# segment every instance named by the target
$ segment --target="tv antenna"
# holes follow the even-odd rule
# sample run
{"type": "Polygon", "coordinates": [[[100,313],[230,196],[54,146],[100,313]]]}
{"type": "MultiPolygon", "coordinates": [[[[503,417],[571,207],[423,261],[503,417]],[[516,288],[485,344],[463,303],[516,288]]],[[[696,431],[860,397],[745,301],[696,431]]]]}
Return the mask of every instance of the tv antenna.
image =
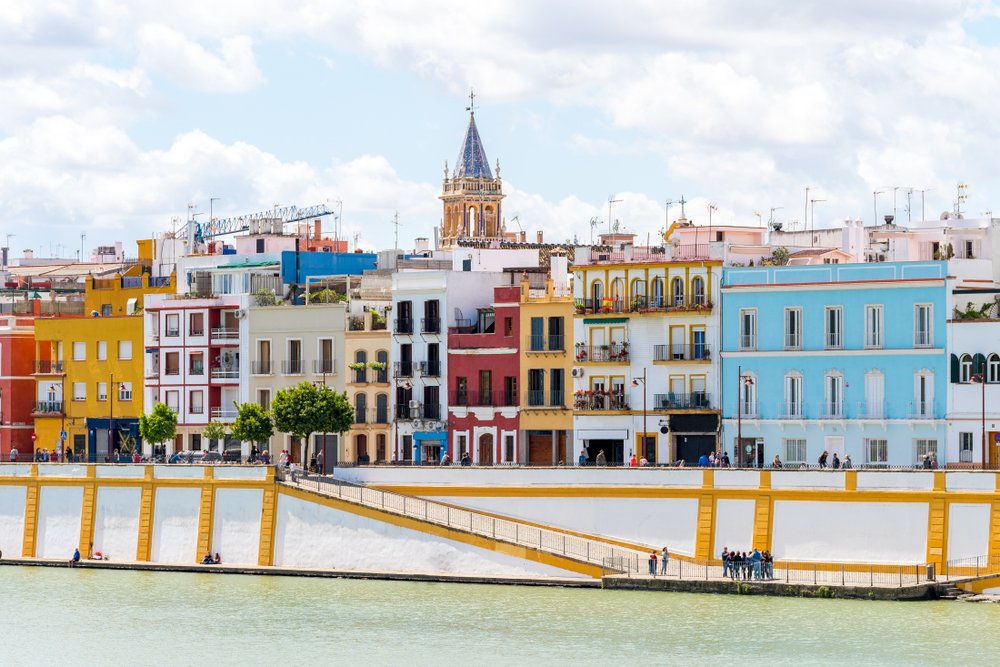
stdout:
{"type": "Polygon", "coordinates": [[[399,224],[398,215],[398,211],[396,211],[392,223],[395,227],[395,239],[394,244],[395,248],[394,249],[398,251],[399,250],[398,239],[398,230],[399,224]]]}
{"type": "Polygon", "coordinates": [[[924,194],[925,192],[934,190],[936,188],[930,188],[926,189],[915,190],[921,193],[921,202],[922,212],[921,219],[926,221],[925,208],[925,199],[924,194]]]}
{"type": "Polygon", "coordinates": [[[758,219],[758,226],[762,226],[762,214],[756,210],[754,210],[754,214],[758,219]]]}
{"type": "Polygon", "coordinates": [[[963,202],[967,201],[968,197],[966,191],[970,186],[959,180],[957,187],[957,197],[955,203],[955,213],[959,215],[962,213],[961,208],[963,202]]]}
{"type": "Polygon", "coordinates": [[[774,213],[777,210],[783,210],[783,207],[770,207],[770,216],[768,226],[769,230],[775,230],[775,226],[774,213]]]}
{"type": "Polygon", "coordinates": [[[613,233],[612,232],[612,207],[614,203],[619,203],[624,200],[614,198],[614,194],[608,197],[609,209],[609,234],[613,233]]]}

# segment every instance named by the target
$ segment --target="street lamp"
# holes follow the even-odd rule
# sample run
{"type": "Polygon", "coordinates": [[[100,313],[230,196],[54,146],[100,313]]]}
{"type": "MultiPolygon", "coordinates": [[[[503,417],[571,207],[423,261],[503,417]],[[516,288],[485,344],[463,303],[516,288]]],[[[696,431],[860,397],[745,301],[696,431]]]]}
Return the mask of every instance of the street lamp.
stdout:
{"type": "Polygon", "coordinates": [[[644,366],[642,378],[633,378],[631,385],[633,387],[639,387],[639,382],[642,382],[643,392],[643,429],[642,436],[640,441],[641,445],[640,453],[640,457],[644,457],[646,449],[647,427],[646,383],[646,369],[644,366]]]}
{"type": "Polygon", "coordinates": [[[115,388],[123,386],[127,383],[121,381],[117,382],[114,381],[113,374],[110,374],[109,391],[109,426],[108,449],[108,456],[113,462],[114,448],[113,444],[114,438],[113,405],[115,388]]]}
{"type": "Polygon", "coordinates": [[[981,362],[980,369],[980,373],[973,375],[970,379],[970,384],[982,384],[982,453],[983,469],[985,470],[987,466],[987,451],[986,438],[985,415],[985,400],[986,378],[985,363],[981,362]]]}
{"type": "Polygon", "coordinates": [[[742,456],[742,449],[743,445],[742,441],[741,420],[743,396],[743,391],[745,386],[754,386],[754,380],[752,376],[743,374],[741,366],[738,366],[739,387],[738,396],[738,437],[735,455],[737,463],[737,467],[742,467],[739,463],[742,456]]]}

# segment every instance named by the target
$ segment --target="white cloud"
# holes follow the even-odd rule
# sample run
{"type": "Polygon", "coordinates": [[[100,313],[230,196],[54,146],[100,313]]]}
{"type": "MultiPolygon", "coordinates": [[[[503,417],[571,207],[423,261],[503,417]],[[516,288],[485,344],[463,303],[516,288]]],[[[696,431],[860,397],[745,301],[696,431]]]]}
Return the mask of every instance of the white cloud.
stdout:
{"type": "Polygon", "coordinates": [[[252,49],[251,37],[241,35],[222,39],[219,56],[210,53],[199,44],[188,40],[184,34],[162,25],[148,25],[141,29],[138,36],[139,54],[138,63],[148,69],[161,72],[178,85],[206,92],[241,92],[255,87],[265,81],[262,73],[258,70],[252,49]]]}

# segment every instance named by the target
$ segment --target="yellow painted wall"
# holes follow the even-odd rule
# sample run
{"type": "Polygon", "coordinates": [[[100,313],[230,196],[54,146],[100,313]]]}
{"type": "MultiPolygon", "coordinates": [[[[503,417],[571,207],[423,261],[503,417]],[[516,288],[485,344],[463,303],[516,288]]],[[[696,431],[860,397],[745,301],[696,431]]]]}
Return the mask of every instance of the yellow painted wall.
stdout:
{"type": "Polygon", "coordinates": [[[573,426],[572,405],[572,390],[573,386],[571,374],[573,366],[572,349],[574,304],[571,296],[559,297],[553,296],[552,283],[549,279],[547,296],[536,298],[529,296],[528,281],[521,282],[520,313],[520,354],[519,391],[521,407],[520,426],[521,430],[571,430],[573,426]],[[530,369],[545,369],[545,391],[549,390],[549,371],[554,368],[562,368],[564,372],[564,390],[566,410],[527,408],[526,393],[529,388],[528,377],[530,369]],[[531,318],[536,317],[547,318],[544,331],[547,337],[548,317],[563,317],[564,327],[564,350],[560,352],[532,353],[524,342],[531,334],[531,318]]]}
{"type": "MultiPolygon", "coordinates": [[[[94,311],[101,313],[103,304],[110,304],[112,308],[112,316],[118,316],[127,315],[127,303],[129,299],[138,299],[137,304],[142,307],[144,294],[171,293],[175,291],[174,283],[175,277],[171,278],[170,286],[149,287],[149,274],[142,274],[143,287],[126,289],[121,288],[117,278],[112,279],[118,286],[109,289],[93,288],[94,283],[88,279],[85,297],[85,314],[89,315],[94,311]]],[[[138,273],[140,267],[134,267],[130,270],[130,274],[138,273]]]]}

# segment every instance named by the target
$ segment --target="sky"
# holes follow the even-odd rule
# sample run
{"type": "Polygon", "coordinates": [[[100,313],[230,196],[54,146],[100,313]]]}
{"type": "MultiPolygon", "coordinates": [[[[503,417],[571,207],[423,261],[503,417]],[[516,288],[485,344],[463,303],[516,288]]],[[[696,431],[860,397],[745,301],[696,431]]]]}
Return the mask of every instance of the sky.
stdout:
{"type": "Polygon", "coordinates": [[[439,223],[445,162],[453,168],[468,121],[469,91],[475,89],[476,121],[492,166],[500,160],[508,230],[544,231],[546,240],[589,242],[595,217],[604,230],[610,218],[645,241],[678,217],[682,195],[690,220],[719,224],[791,223],[830,227],[849,217],[873,220],[876,202],[879,219],[895,210],[897,221],[934,219],[953,206],[959,181],[969,185],[963,211],[978,218],[1000,202],[995,166],[1000,150],[1000,5],[943,0],[817,2],[700,0],[551,3],[535,1],[457,2],[453,1],[199,0],[4,0],[0,7],[0,242],[9,233],[13,256],[28,248],[43,256],[76,257],[76,251],[123,240],[130,255],[134,240],[169,231],[192,212],[223,217],[287,206],[325,205],[342,214],[343,234],[364,250],[392,247],[397,212],[400,247],[407,249],[439,223]]]}

